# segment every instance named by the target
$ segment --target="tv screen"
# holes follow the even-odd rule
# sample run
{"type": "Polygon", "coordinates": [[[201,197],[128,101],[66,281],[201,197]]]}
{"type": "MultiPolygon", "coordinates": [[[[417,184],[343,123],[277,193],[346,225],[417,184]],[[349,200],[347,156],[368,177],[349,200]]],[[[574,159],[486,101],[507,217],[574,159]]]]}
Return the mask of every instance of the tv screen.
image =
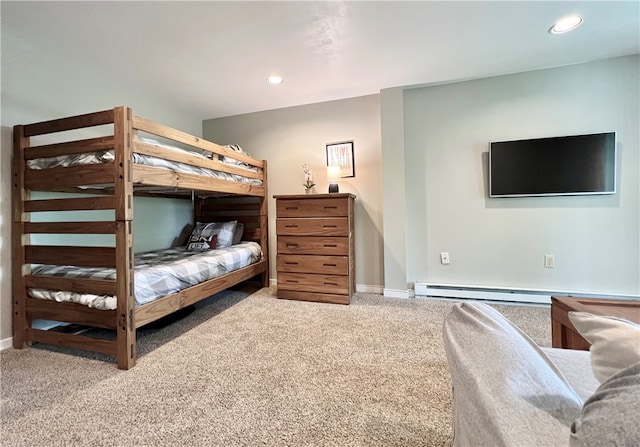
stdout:
{"type": "Polygon", "coordinates": [[[616,190],[616,132],[511,141],[491,142],[489,150],[489,197],[540,196],[598,194],[614,194],[616,190]]]}

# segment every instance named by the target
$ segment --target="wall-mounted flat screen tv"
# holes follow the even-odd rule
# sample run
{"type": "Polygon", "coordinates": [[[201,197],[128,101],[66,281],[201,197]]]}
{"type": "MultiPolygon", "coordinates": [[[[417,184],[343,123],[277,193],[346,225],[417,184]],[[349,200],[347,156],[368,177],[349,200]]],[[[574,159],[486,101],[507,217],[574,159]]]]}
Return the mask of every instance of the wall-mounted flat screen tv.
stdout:
{"type": "Polygon", "coordinates": [[[489,197],[545,196],[600,194],[614,194],[616,190],[616,132],[509,141],[491,142],[489,146],[489,197]]]}

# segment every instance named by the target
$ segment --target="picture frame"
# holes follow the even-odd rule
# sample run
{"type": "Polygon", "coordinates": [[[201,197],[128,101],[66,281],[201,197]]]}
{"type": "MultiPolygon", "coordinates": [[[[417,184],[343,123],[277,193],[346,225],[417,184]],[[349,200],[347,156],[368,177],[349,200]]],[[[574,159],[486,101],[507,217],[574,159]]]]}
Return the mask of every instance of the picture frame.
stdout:
{"type": "Polygon", "coordinates": [[[340,178],[351,177],[355,177],[354,148],[354,141],[344,141],[346,142],[331,143],[326,145],[326,152],[327,166],[334,165],[340,166],[340,178]]]}

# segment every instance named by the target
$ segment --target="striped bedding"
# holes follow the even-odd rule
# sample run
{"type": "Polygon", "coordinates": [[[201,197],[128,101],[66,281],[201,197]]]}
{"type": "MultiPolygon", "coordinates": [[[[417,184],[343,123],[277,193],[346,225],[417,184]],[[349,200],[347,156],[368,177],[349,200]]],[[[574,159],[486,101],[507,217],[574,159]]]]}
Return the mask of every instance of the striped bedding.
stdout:
{"type": "MultiPolygon", "coordinates": [[[[144,154],[134,153],[132,159],[133,163],[163,168],[177,172],[190,173],[214,178],[258,185],[262,184],[261,180],[228,173],[168,160],[144,154]]],[[[113,150],[66,155],[28,160],[26,168],[36,170],[54,168],[106,163],[113,163],[115,158],[113,150]]],[[[163,144],[147,138],[140,138],[140,140],[158,146],[205,159],[212,159],[199,153],[163,144]]],[[[220,162],[256,172],[256,168],[251,167],[230,157],[220,157],[220,162]]],[[[247,153],[236,145],[227,146],[238,153],[247,153]]]]}
{"type": "MultiPolygon", "coordinates": [[[[205,251],[201,252],[187,251],[185,247],[178,247],[135,254],[134,292],[136,305],[144,304],[167,295],[247,266],[262,259],[262,252],[259,244],[252,242],[243,242],[226,248],[205,251]]],[[[80,303],[96,309],[107,310],[116,309],[116,296],[82,294],[74,292],[37,289],[29,289],[29,295],[35,298],[53,300],[60,302],[71,302],[80,303]]],[[[115,269],[103,268],[88,268],[65,266],[40,265],[32,269],[33,275],[96,279],[115,279],[115,269]]]]}

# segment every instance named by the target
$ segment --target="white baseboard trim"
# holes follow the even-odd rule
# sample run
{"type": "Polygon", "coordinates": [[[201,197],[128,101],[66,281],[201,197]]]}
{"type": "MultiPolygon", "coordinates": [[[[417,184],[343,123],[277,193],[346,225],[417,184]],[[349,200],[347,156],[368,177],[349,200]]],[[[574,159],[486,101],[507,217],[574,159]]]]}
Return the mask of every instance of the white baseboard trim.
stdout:
{"type": "Polygon", "coordinates": [[[548,292],[531,290],[513,290],[495,287],[469,286],[441,285],[423,283],[415,282],[415,292],[416,296],[455,298],[474,299],[494,301],[504,301],[543,304],[550,304],[552,292],[548,292]]]}
{"type": "MultiPolygon", "coordinates": [[[[35,319],[32,323],[32,328],[40,330],[48,330],[58,326],[64,325],[68,325],[70,323],[63,323],[49,320],[35,319]]],[[[13,346],[13,337],[11,337],[0,341],[0,351],[7,349],[13,346]]]]}
{"type": "Polygon", "coordinates": [[[10,337],[9,338],[1,340],[0,341],[0,351],[3,351],[12,347],[13,345],[13,339],[14,338],[10,337]]]}
{"type": "MultiPolygon", "coordinates": [[[[356,292],[376,294],[383,294],[384,287],[380,286],[376,286],[363,284],[356,284],[356,292]]],[[[270,278],[270,286],[276,288],[277,286],[277,279],[273,278],[270,278]]]]}
{"type": "Polygon", "coordinates": [[[361,284],[356,284],[356,292],[375,294],[383,294],[384,290],[385,289],[381,286],[376,286],[361,284]]]}
{"type": "Polygon", "coordinates": [[[383,294],[385,297],[394,298],[402,298],[406,299],[414,297],[414,291],[410,289],[402,290],[398,289],[394,289],[384,288],[383,294]]]}
{"type": "Polygon", "coordinates": [[[635,300],[640,299],[638,295],[616,294],[593,292],[571,291],[549,291],[530,289],[511,289],[500,287],[465,285],[439,284],[416,282],[415,287],[416,296],[438,297],[449,298],[465,298],[485,300],[504,301],[528,303],[541,304],[551,304],[551,296],[575,296],[589,298],[599,298],[628,299],[635,300]]]}

